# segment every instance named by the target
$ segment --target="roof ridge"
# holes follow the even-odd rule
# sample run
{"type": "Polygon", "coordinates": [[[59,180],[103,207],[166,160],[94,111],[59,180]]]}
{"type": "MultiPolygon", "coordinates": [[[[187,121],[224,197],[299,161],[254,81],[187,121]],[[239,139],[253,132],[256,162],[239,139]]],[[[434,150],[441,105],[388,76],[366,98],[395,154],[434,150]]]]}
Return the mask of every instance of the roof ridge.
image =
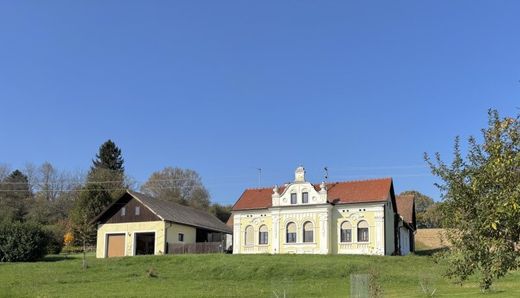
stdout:
{"type": "Polygon", "coordinates": [[[392,177],[383,177],[379,178],[375,178],[363,179],[350,180],[342,181],[330,182],[326,182],[326,184],[332,184],[345,183],[362,182],[376,181],[392,179],[392,177]]]}
{"type": "MultiPolygon", "coordinates": [[[[394,179],[391,177],[383,177],[379,178],[360,179],[352,180],[337,181],[331,182],[325,182],[325,184],[332,184],[347,183],[362,182],[377,181],[381,180],[394,179]]],[[[249,187],[245,188],[245,191],[250,190],[268,190],[266,189],[272,190],[272,187],[274,187],[274,184],[273,186],[255,187],[249,187]]],[[[282,184],[276,184],[279,188],[284,187],[288,184],[293,184],[291,183],[284,183],[282,184]]],[[[312,185],[318,185],[318,186],[323,182],[313,182],[305,181],[308,182],[312,185]]]]}

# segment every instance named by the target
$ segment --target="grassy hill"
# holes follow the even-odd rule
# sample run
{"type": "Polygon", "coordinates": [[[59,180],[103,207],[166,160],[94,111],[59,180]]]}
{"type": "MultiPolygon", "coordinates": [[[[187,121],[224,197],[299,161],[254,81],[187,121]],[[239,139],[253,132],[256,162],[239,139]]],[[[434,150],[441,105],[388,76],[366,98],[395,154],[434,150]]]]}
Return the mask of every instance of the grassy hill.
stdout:
{"type": "MultiPolygon", "coordinates": [[[[288,297],[348,297],[350,286],[349,282],[351,273],[377,272],[379,276],[378,283],[383,291],[385,297],[424,297],[420,289],[420,283],[430,283],[436,290],[436,295],[468,297],[480,294],[477,283],[473,281],[463,286],[454,285],[440,276],[441,266],[434,263],[431,257],[423,256],[389,257],[365,256],[271,255],[179,255],[175,256],[149,256],[106,259],[96,259],[92,256],[88,257],[90,268],[85,271],[81,269],[81,256],[74,256],[66,258],[62,256],[49,256],[44,261],[32,263],[16,263],[0,264],[0,296],[78,297],[109,296],[141,297],[146,296],[203,297],[227,296],[252,297],[274,297],[274,292],[279,293],[285,291],[288,297]],[[151,268],[157,276],[152,278],[148,272],[151,268]]],[[[520,272],[515,272],[498,282],[493,296],[500,297],[520,296],[520,272]]]]}

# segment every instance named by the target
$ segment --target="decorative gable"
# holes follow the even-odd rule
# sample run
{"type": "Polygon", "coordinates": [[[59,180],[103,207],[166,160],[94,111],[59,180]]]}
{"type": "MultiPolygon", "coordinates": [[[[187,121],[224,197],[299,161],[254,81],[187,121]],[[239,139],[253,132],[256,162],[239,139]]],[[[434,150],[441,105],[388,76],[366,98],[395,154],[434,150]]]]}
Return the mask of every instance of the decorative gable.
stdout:
{"type": "Polygon", "coordinates": [[[285,186],[283,191],[280,195],[278,186],[273,187],[272,200],[272,207],[281,206],[289,206],[313,204],[322,204],[327,203],[327,190],[324,182],[320,186],[320,191],[317,191],[311,183],[305,181],[305,169],[302,167],[298,167],[295,172],[295,181],[292,183],[285,186]]]}

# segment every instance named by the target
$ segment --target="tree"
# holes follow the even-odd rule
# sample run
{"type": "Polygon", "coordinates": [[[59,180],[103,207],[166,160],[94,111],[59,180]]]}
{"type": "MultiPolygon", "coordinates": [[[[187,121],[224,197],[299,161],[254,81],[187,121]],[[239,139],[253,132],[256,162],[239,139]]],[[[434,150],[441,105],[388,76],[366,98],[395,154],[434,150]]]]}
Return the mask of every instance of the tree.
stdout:
{"type": "Polygon", "coordinates": [[[441,220],[439,214],[438,202],[434,202],[434,200],[418,191],[414,190],[409,190],[401,193],[398,195],[414,195],[415,199],[415,206],[417,226],[419,228],[437,228],[441,227],[441,220]]]}
{"type": "Polygon", "coordinates": [[[422,212],[426,211],[427,208],[434,204],[434,203],[433,199],[415,190],[409,190],[401,193],[398,195],[414,195],[415,197],[415,207],[416,213],[422,212]]]}
{"type": "Polygon", "coordinates": [[[74,228],[76,239],[85,240],[85,245],[95,243],[95,237],[90,233],[86,233],[92,228],[87,225],[108,206],[112,201],[111,194],[99,185],[86,185],[81,191],[79,197],[71,214],[71,222],[74,228]]]}
{"type": "Polygon", "coordinates": [[[231,215],[232,205],[222,205],[217,203],[213,203],[215,204],[212,204],[209,211],[213,214],[223,222],[226,223],[229,218],[231,215]]]}
{"type": "Polygon", "coordinates": [[[435,204],[431,205],[424,211],[416,214],[417,226],[420,228],[438,228],[442,227],[442,215],[440,211],[442,203],[433,203],[435,204]]]}
{"type": "Polygon", "coordinates": [[[145,184],[141,186],[141,191],[160,200],[171,201],[184,205],[204,210],[208,210],[210,204],[209,193],[204,186],[200,177],[197,172],[189,169],[184,169],[167,167],[162,170],[152,174],[145,184]]]}
{"type": "Polygon", "coordinates": [[[23,221],[25,216],[27,213],[27,201],[32,195],[28,179],[21,171],[15,170],[8,175],[4,180],[0,182],[0,219],[4,221],[23,221]]]}
{"type": "Polygon", "coordinates": [[[76,214],[75,220],[72,225],[73,230],[75,237],[73,237],[81,242],[83,255],[82,262],[82,267],[84,270],[88,267],[86,259],[86,255],[87,245],[88,244],[92,243],[92,239],[95,238],[96,232],[96,228],[91,222],[88,217],[86,213],[76,214]]]}
{"type": "Polygon", "coordinates": [[[109,139],[99,147],[99,152],[96,156],[96,159],[93,160],[93,165],[91,170],[96,169],[105,169],[109,170],[123,174],[124,172],[124,160],[122,157],[121,149],[117,147],[113,141],[109,139]]]}
{"type": "Polygon", "coordinates": [[[103,186],[108,191],[109,191],[113,199],[120,197],[124,192],[127,187],[125,182],[124,167],[124,160],[122,157],[121,149],[112,141],[108,140],[100,146],[99,151],[96,155],[96,159],[92,160],[93,165],[92,165],[87,178],[87,184],[97,184],[103,186]]]}
{"type": "Polygon", "coordinates": [[[442,161],[438,152],[433,160],[425,153],[425,158],[431,168],[433,174],[439,177],[442,181],[438,186],[442,194],[443,202],[441,209],[444,225],[449,228],[446,234],[452,245],[446,255],[448,263],[446,275],[462,282],[475,273],[481,272],[480,285],[483,291],[490,288],[494,280],[504,276],[509,271],[517,269],[520,263],[520,251],[515,248],[520,238],[520,128],[519,115],[515,118],[501,118],[496,110],[490,110],[488,127],[482,130],[483,142],[479,143],[475,137],[469,137],[467,157],[463,157],[458,136],[455,140],[453,161],[449,165],[442,161]]]}

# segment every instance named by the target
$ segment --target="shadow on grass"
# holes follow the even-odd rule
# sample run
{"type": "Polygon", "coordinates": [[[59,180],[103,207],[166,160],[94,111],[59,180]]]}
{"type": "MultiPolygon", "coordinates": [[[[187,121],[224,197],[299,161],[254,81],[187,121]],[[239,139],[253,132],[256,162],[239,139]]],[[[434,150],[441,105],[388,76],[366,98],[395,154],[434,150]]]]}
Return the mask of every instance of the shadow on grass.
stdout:
{"type": "Polygon", "coordinates": [[[449,248],[445,247],[441,247],[443,248],[436,248],[432,249],[420,250],[415,251],[415,254],[419,256],[430,256],[436,253],[445,251],[449,248]]]}
{"type": "Polygon", "coordinates": [[[49,255],[47,256],[46,256],[40,261],[45,262],[57,262],[67,260],[71,260],[75,259],[69,256],[63,255],[49,255]]]}

